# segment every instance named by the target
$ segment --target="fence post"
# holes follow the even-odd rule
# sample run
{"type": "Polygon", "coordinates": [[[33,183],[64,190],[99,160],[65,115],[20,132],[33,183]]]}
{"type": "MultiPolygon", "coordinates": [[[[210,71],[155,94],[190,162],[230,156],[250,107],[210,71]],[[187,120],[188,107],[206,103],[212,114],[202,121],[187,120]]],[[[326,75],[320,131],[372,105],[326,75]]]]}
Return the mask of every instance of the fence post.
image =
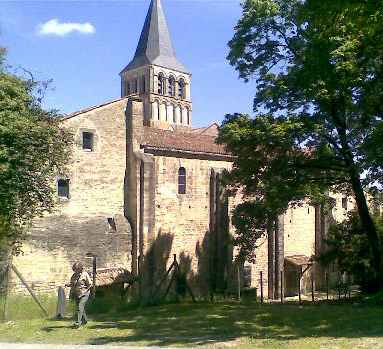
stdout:
{"type": "Polygon", "coordinates": [[[142,300],[142,277],[141,273],[142,261],[142,255],[138,256],[138,291],[139,293],[138,298],[141,303],[142,300]]]}
{"type": "Polygon", "coordinates": [[[329,298],[329,279],[328,272],[325,273],[326,289],[326,299],[328,302],[329,298]]]}
{"type": "Polygon", "coordinates": [[[312,301],[313,303],[315,299],[314,298],[314,273],[312,273],[311,276],[311,285],[312,301]]]}
{"type": "Polygon", "coordinates": [[[9,294],[9,281],[10,277],[9,277],[11,269],[10,266],[10,264],[9,263],[6,267],[5,272],[5,288],[4,297],[3,316],[3,320],[4,322],[8,320],[8,306],[9,298],[8,300],[9,294]]]}
{"type": "Polygon", "coordinates": [[[280,295],[281,303],[283,303],[283,272],[281,269],[280,274],[280,295]]]}
{"type": "Polygon", "coordinates": [[[298,289],[299,303],[301,303],[301,285],[302,271],[300,271],[298,277],[298,289]]]}
{"type": "Polygon", "coordinates": [[[92,298],[95,298],[96,296],[96,283],[97,265],[97,257],[94,255],[93,254],[92,260],[93,278],[93,283],[92,298]]]}
{"type": "Polygon", "coordinates": [[[240,269],[239,265],[238,263],[237,270],[238,286],[238,299],[240,302],[241,298],[241,290],[240,269]]]}
{"type": "Polygon", "coordinates": [[[264,297],[263,294],[263,273],[261,270],[260,275],[260,284],[261,288],[260,293],[261,291],[261,303],[262,305],[264,300],[263,297],[264,297]]]}

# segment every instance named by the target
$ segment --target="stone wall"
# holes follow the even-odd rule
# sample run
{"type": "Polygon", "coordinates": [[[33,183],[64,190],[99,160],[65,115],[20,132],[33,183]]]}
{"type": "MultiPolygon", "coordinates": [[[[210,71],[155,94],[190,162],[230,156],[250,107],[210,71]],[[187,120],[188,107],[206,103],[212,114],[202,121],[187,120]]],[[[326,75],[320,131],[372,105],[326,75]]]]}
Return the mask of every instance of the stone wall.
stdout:
{"type": "Polygon", "coordinates": [[[218,173],[231,167],[231,163],[226,161],[210,160],[203,160],[196,158],[182,158],[171,156],[154,156],[155,176],[155,198],[153,203],[154,209],[154,229],[152,235],[145,235],[145,245],[144,254],[150,253],[151,247],[155,246],[155,274],[162,274],[173,260],[173,254],[176,254],[183,270],[188,273],[190,279],[201,284],[204,278],[206,282],[206,270],[208,262],[210,248],[209,243],[215,238],[211,228],[211,204],[210,197],[211,193],[210,182],[213,168],[218,173]],[[178,194],[178,172],[182,166],[186,171],[186,194],[178,194]]]}
{"type": "MultiPolygon", "coordinates": [[[[69,199],[60,198],[55,212],[35,221],[23,249],[23,255],[15,258],[14,263],[27,281],[38,291],[53,290],[67,281],[71,274],[71,265],[76,261],[80,261],[90,267],[91,259],[86,257],[87,252],[97,255],[97,268],[120,266],[130,268],[131,258],[131,230],[128,222],[124,217],[124,186],[126,163],[126,136],[125,113],[127,100],[123,99],[64,120],[64,124],[72,130],[75,136],[75,144],[72,162],[67,173],[59,176],[70,179],[69,199]],[[92,132],[94,136],[94,151],[82,150],[82,131],[92,132]],[[116,230],[108,224],[107,218],[114,218],[116,230]]],[[[13,275],[12,280],[16,288],[24,289],[13,275]]]]}

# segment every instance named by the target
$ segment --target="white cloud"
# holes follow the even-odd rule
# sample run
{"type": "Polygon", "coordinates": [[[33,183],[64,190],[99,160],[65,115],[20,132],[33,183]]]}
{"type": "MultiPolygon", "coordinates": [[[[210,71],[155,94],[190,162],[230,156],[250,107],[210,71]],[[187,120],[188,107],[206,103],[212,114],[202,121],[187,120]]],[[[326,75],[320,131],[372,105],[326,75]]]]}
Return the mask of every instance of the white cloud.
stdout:
{"type": "Polygon", "coordinates": [[[84,23],[66,22],[61,23],[58,19],[54,18],[42,24],[39,24],[37,30],[38,34],[42,35],[46,35],[65,36],[75,32],[82,34],[94,34],[96,30],[92,24],[88,22],[84,23]]]}

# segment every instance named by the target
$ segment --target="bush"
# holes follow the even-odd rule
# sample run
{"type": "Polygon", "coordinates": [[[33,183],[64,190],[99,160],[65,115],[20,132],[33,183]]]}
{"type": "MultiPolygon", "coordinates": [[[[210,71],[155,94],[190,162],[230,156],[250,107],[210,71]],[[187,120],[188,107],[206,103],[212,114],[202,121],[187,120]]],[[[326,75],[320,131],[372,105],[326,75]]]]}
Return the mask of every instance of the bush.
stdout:
{"type": "MultiPolygon", "coordinates": [[[[326,250],[320,255],[318,259],[321,264],[327,266],[331,263],[337,263],[340,272],[345,272],[352,276],[355,283],[358,284],[363,292],[370,293],[376,292],[379,288],[379,282],[377,274],[372,262],[373,258],[371,248],[366,234],[362,228],[359,217],[356,213],[351,213],[346,221],[332,225],[329,230],[328,236],[325,242],[327,246],[326,250]]],[[[383,220],[379,217],[374,217],[375,223],[381,241],[383,237],[383,220]]]]}

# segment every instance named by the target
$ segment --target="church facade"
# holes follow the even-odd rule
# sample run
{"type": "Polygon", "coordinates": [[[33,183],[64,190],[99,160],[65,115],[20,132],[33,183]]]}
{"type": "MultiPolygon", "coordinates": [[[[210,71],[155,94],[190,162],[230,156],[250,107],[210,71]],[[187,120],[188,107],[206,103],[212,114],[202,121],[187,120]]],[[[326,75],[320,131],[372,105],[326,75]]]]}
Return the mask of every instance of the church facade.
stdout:
{"type": "MultiPolygon", "coordinates": [[[[56,183],[59,204],[56,211],[36,221],[24,246],[24,254],[14,258],[14,263],[34,290],[45,292],[53,290],[66,282],[75,261],[82,261],[91,268],[91,256],[97,256],[97,268],[106,271],[121,268],[128,270],[134,275],[141,274],[148,287],[153,287],[172,261],[174,254],[197,293],[205,294],[212,282],[217,289],[226,289],[238,268],[233,266],[234,251],[230,241],[233,231],[230,221],[230,212],[241,200],[240,196],[228,197],[220,181],[223,171],[231,169],[233,157],[223,146],[214,143],[218,128],[216,124],[201,128],[192,128],[191,74],[176,57],[160,0],[152,0],[134,57],[121,72],[121,98],[68,115],[63,120],[63,125],[73,131],[76,140],[68,173],[58,175],[56,183]]],[[[288,209],[278,220],[276,227],[260,244],[255,263],[242,266],[242,283],[248,287],[259,287],[260,272],[263,271],[264,294],[272,298],[278,294],[281,272],[309,264],[310,257],[318,252],[328,223],[319,208],[304,203],[301,207],[288,209]]],[[[338,215],[345,215],[349,208],[342,198],[338,198],[338,215]]],[[[24,289],[14,280],[17,289],[24,289]]]]}

